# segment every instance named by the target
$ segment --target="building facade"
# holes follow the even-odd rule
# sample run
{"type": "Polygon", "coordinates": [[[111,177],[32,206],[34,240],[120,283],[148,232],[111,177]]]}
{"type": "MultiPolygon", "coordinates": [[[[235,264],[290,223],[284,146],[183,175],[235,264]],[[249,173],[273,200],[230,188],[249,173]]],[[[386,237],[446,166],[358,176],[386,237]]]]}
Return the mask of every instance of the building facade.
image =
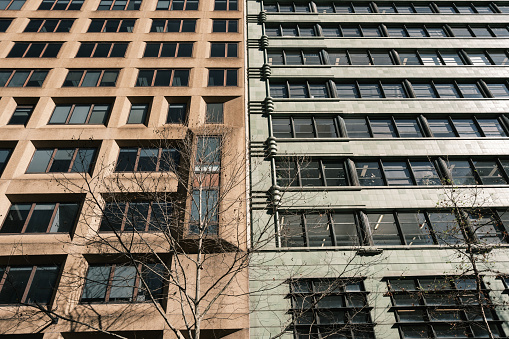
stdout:
{"type": "Polygon", "coordinates": [[[229,250],[246,247],[245,190],[245,156],[243,3],[235,0],[171,0],[13,0],[0,4],[1,47],[0,102],[2,176],[0,180],[0,211],[2,221],[0,247],[0,338],[97,338],[118,336],[128,338],[181,338],[195,334],[198,313],[202,338],[246,337],[248,333],[247,282],[245,266],[231,264],[236,260],[229,250]],[[221,279],[232,266],[236,267],[234,283],[223,283],[221,279]],[[224,287],[229,295],[216,300],[210,296],[224,287]],[[200,299],[200,311],[197,305],[191,298],[200,299]]]}
{"type": "Polygon", "coordinates": [[[251,1],[247,3],[248,112],[251,162],[253,238],[262,240],[250,268],[251,306],[251,338],[464,338],[505,337],[509,334],[507,304],[508,247],[508,126],[508,8],[505,2],[421,1],[406,2],[251,1]]]}

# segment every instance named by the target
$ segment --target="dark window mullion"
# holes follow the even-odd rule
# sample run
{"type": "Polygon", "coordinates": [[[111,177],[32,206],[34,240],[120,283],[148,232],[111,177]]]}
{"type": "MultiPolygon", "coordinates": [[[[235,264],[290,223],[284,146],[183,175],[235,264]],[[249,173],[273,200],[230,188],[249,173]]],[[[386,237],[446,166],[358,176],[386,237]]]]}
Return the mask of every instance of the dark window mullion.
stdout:
{"type": "Polygon", "coordinates": [[[100,71],[100,75],[94,87],[99,87],[104,75],[105,71],[105,69],[104,69],[100,71]]]}
{"type": "Polygon", "coordinates": [[[415,174],[411,165],[411,163],[409,159],[406,159],[407,169],[408,167],[411,177],[412,182],[413,180],[413,185],[417,185],[417,182],[415,174]]]}
{"type": "Polygon", "coordinates": [[[296,169],[297,181],[299,185],[300,186],[302,187],[301,169],[301,167],[299,163],[297,162],[295,162],[296,169]]]}
{"type": "Polygon", "coordinates": [[[389,186],[388,181],[386,176],[385,171],[382,160],[380,159],[377,160],[377,161],[380,171],[381,175],[381,179],[384,181],[384,185],[387,186],[389,186]]]}
{"type": "Polygon", "coordinates": [[[464,96],[456,80],[453,80],[453,85],[456,91],[460,96],[460,98],[464,98],[464,96]]]}
{"type": "Polygon", "coordinates": [[[27,227],[30,219],[32,215],[36,205],[36,203],[32,203],[31,207],[28,214],[24,224],[20,233],[22,234],[25,233],[27,227]]]}
{"type": "Polygon", "coordinates": [[[294,121],[294,117],[292,116],[289,118],[290,122],[290,127],[293,139],[294,138],[296,138],[295,126],[294,121]]]}
{"type": "Polygon", "coordinates": [[[26,54],[32,45],[32,43],[28,43],[28,45],[25,49],[21,57],[22,58],[24,58],[26,54]]]}
{"type": "Polygon", "coordinates": [[[394,116],[392,116],[391,115],[390,120],[392,124],[397,137],[399,138],[401,137],[399,131],[398,127],[395,120],[394,116]]]}
{"type": "Polygon", "coordinates": [[[283,63],[285,65],[287,65],[286,58],[286,54],[285,50],[282,51],[283,63]]]}
{"type": "MultiPolygon", "coordinates": [[[[43,48],[41,52],[38,57],[41,58],[43,56],[49,45],[49,43],[45,43],[43,48]]],[[[28,49],[27,50],[28,52],[28,49]]]]}
{"type": "Polygon", "coordinates": [[[20,301],[21,303],[25,303],[31,285],[33,281],[34,276],[37,269],[37,266],[33,266],[32,269],[32,270],[26,284],[24,292],[20,301]]]}
{"type": "Polygon", "coordinates": [[[469,158],[468,161],[468,163],[472,172],[473,172],[474,177],[478,184],[483,184],[483,182],[473,162],[472,158],[469,158]]]}
{"type": "Polygon", "coordinates": [[[325,169],[323,164],[323,160],[319,160],[319,171],[322,177],[322,185],[327,186],[327,179],[325,175],[325,169]]]}
{"type": "Polygon", "coordinates": [[[451,127],[452,128],[455,135],[455,137],[460,137],[459,133],[455,125],[451,116],[448,116],[447,119],[451,127]]]}
{"type": "Polygon", "coordinates": [[[407,245],[404,234],[403,234],[399,220],[398,216],[398,212],[393,212],[394,219],[396,224],[396,227],[398,231],[398,235],[400,239],[400,243],[404,245],[407,245]]]}
{"type": "Polygon", "coordinates": [[[434,80],[431,80],[430,84],[431,84],[432,89],[437,98],[441,98],[441,97],[437,90],[435,86],[434,80]]]}
{"type": "Polygon", "coordinates": [[[330,229],[331,239],[332,240],[331,242],[333,246],[338,246],[337,243],[336,234],[334,225],[332,217],[333,216],[329,213],[327,213],[327,217],[328,223],[330,229]]]}
{"type": "Polygon", "coordinates": [[[504,168],[502,165],[500,158],[498,158],[497,157],[496,162],[497,167],[498,165],[499,171],[502,175],[504,179],[508,184],[509,182],[509,174],[504,168]]]}
{"type": "Polygon", "coordinates": [[[49,222],[46,231],[46,233],[49,233],[54,220],[56,216],[57,212],[59,208],[60,203],[56,203],[49,222]]]}
{"type": "MultiPolygon", "coordinates": [[[[472,119],[474,123],[474,124],[480,133],[482,137],[486,137],[486,135],[483,129],[479,123],[476,116],[475,115],[472,119]]],[[[498,118],[497,121],[498,123],[498,118]]]]}
{"type": "Polygon", "coordinates": [[[82,70],[82,72],[80,80],[77,87],[81,87],[81,86],[83,82],[87,72],[89,71],[87,70],[82,70]]]}
{"type": "MultiPolygon", "coordinates": [[[[169,83],[172,88],[173,86],[174,70],[175,69],[171,69],[170,72],[170,81],[169,83]]],[[[225,78],[224,83],[226,87],[226,76],[227,72],[228,71],[224,70],[225,78]]]]}
{"type": "Polygon", "coordinates": [[[378,80],[377,83],[378,85],[383,98],[386,98],[385,92],[382,84],[381,80],[378,80]]]}
{"type": "Polygon", "coordinates": [[[368,130],[369,133],[371,138],[374,138],[373,133],[370,121],[369,116],[365,116],[364,119],[365,120],[367,124],[368,130]]]}

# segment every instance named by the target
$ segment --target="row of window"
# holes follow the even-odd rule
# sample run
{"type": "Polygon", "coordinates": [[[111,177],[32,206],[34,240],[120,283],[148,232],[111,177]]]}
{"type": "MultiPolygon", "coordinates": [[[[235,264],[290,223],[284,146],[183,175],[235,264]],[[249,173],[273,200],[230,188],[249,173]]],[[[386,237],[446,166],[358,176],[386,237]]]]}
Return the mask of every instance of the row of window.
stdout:
{"type": "Polygon", "coordinates": [[[429,14],[433,13],[442,14],[480,14],[509,13],[509,6],[505,3],[492,2],[472,3],[458,2],[454,3],[440,2],[384,2],[356,2],[286,2],[264,3],[264,10],[270,13],[278,12],[287,13],[333,13],[348,14],[352,13],[359,14],[377,13],[382,14],[391,14],[395,13],[404,14],[429,14]]]}
{"type": "MultiPolygon", "coordinates": [[[[81,124],[106,124],[111,110],[111,104],[67,104],[65,105],[56,105],[48,124],[62,124],[66,125],[81,124]]],[[[127,123],[130,124],[146,124],[150,107],[150,103],[132,103],[127,123]]],[[[186,103],[170,103],[169,105],[166,123],[171,124],[185,124],[188,110],[186,103]]],[[[18,105],[7,125],[26,125],[28,122],[36,105],[18,105]]],[[[224,110],[223,103],[206,103],[205,123],[210,124],[219,124],[223,123],[224,110]]]]}
{"type": "MultiPolygon", "coordinates": [[[[91,264],[88,269],[81,297],[81,302],[135,302],[152,301],[151,297],[158,301],[162,299],[163,293],[164,269],[161,264],[139,264],[138,267],[127,265],[112,264],[96,265],[91,264]],[[146,284],[142,284],[141,278],[143,278],[146,284]]],[[[6,266],[0,267],[0,304],[18,304],[16,303],[45,305],[51,303],[61,269],[61,265],[42,265],[38,266],[6,266]]]]}
{"type": "Polygon", "coordinates": [[[475,25],[447,24],[443,25],[425,24],[419,25],[415,24],[407,25],[386,24],[374,25],[365,24],[355,25],[347,24],[343,25],[339,24],[281,24],[267,23],[265,26],[265,32],[268,37],[333,37],[356,38],[366,37],[369,38],[388,37],[393,38],[441,38],[452,37],[505,38],[509,37],[509,31],[507,26],[494,24],[486,25],[475,25]]]}
{"type": "Polygon", "coordinates": [[[371,99],[376,98],[443,98],[447,99],[456,98],[505,98],[509,97],[509,88],[507,82],[486,82],[483,80],[472,81],[464,80],[458,81],[444,80],[406,80],[402,81],[388,80],[380,80],[347,82],[342,80],[335,82],[332,80],[325,82],[279,82],[276,80],[270,82],[270,93],[273,98],[342,98],[346,99],[363,98],[371,99]]]}
{"type": "Polygon", "coordinates": [[[508,243],[509,215],[507,210],[492,211],[488,210],[477,211],[466,211],[462,214],[455,215],[449,211],[432,210],[424,211],[414,211],[403,210],[386,212],[366,211],[318,213],[314,212],[298,213],[279,213],[280,231],[280,247],[314,247],[337,246],[352,246],[431,245],[458,245],[465,242],[487,244],[508,243]]]}
{"type": "MultiPolygon", "coordinates": [[[[80,10],[85,0],[42,0],[41,4],[39,5],[38,10],[80,10]]],[[[143,0],[101,0],[97,10],[139,10],[143,0]]],[[[156,10],[198,10],[199,0],[158,0],[156,10]]],[[[238,4],[237,0],[214,0],[214,10],[238,10],[238,4]]],[[[26,0],[5,0],[0,3],[0,10],[20,10],[24,4],[26,0]]]]}
{"type": "MultiPolygon", "coordinates": [[[[85,70],[69,70],[62,87],[112,87],[116,86],[116,82],[119,74],[119,70],[113,69],[87,69],[85,70]]],[[[190,69],[139,69],[135,87],[159,86],[185,87],[188,86],[189,76],[190,69]]],[[[0,87],[41,87],[48,73],[48,70],[33,70],[19,69],[17,70],[0,70],[0,87]]],[[[208,86],[237,86],[238,82],[238,69],[209,69],[208,86]]]]}
{"type": "Polygon", "coordinates": [[[467,51],[463,50],[459,51],[443,50],[417,50],[409,51],[383,50],[373,49],[371,50],[287,50],[277,51],[269,50],[267,54],[268,62],[273,65],[374,65],[378,66],[391,65],[406,65],[410,66],[421,65],[431,66],[442,65],[474,65],[478,66],[493,65],[509,65],[509,59],[507,51],[503,50],[467,51]]]}
{"type": "Polygon", "coordinates": [[[474,117],[456,116],[443,117],[437,118],[433,116],[426,117],[422,115],[418,117],[390,117],[382,118],[374,116],[358,117],[323,117],[319,116],[311,117],[272,117],[273,136],[277,138],[415,138],[430,137],[443,138],[460,137],[467,138],[490,137],[509,137],[509,120],[504,116],[493,118],[481,116],[474,117]]]}
{"type": "MultiPolygon", "coordinates": [[[[6,58],[56,58],[63,43],[25,42],[16,42],[6,58]]],[[[105,42],[101,43],[81,43],[80,47],[76,55],[77,58],[85,57],[100,58],[124,57],[129,43],[111,42],[105,42]]],[[[193,42],[167,42],[163,43],[157,42],[147,42],[143,57],[192,57],[193,42]]],[[[211,42],[211,50],[210,57],[238,57],[238,43],[234,42],[229,43],[211,42]]]]}
{"type": "Polygon", "coordinates": [[[306,162],[276,160],[276,173],[277,183],[282,186],[401,186],[416,185],[420,186],[448,184],[461,185],[509,185],[509,159],[446,159],[441,158],[431,159],[420,159],[405,159],[393,160],[385,159],[371,160],[313,159],[306,162]]]}
{"type": "MultiPolygon", "coordinates": [[[[489,291],[482,280],[480,287],[474,277],[466,276],[428,276],[424,277],[390,277],[384,279],[388,292],[384,295],[390,298],[393,306],[387,311],[394,314],[400,338],[468,338],[505,337],[502,327],[502,323],[490,298],[489,291]]],[[[350,338],[375,339],[373,331],[375,324],[370,316],[371,309],[368,300],[369,295],[364,286],[363,278],[340,278],[297,279],[290,281],[290,292],[287,296],[291,301],[292,326],[288,329],[293,331],[294,338],[350,338]]]]}
{"type": "MultiPolygon", "coordinates": [[[[25,32],[52,33],[68,33],[71,29],[75,19],[31,19],[24,31],[25,32]]],[[[92,19],[92,20],[87,32],[103,32],[112,33],[121,32],[119,33],[133,32],[136,19],[92,19]]],[[[153,19],[150,32],[168,32],[172,33],[181,32],[195,32],[196,24],[196,19],[153,19]]],[[[217,19],[212,19],[212,33],[218,33],[225,32],[234,33],[238,33],[238,20],[234,19],[229,20],[217,19]]],[[[0,32],[6,32],[12,20],[6,19],[0,19],[0,32]]]]}

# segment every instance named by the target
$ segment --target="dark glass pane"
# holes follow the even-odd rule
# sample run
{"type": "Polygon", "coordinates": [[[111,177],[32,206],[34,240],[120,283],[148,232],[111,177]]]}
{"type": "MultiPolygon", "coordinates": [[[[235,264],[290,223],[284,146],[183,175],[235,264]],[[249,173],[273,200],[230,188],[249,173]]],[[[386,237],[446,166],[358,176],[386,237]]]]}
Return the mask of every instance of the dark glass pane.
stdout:
{"type": "Polygon", "coordinates": [[[141,86],[143,87],[152,85],[152,81],[154,74],[154,70],[139,70],[138,78],[137,79],[136,86],[140,87],[141,86]]]}
{"type": "Polygon", "coordinates": [[[171,77],[172,71],[170,70],[165,70],[159,69],[161,70],[157,70],[156,77],[155,76],[154,86],[169,86],[170,84],[171,77]]]}
{"type": "Polygon", "coordinates": [[[8,123],[10,125],[26,125],[30,117],[34,107],[32,106],[17,106],[11,118],[8,123]]]}
{"type": "Polygon", "coordinates": [[[407,245],[418,245],[433,244],[433,240],[430,234],[430,231],[426,228],[426,224],[422,222],[422,217],[417,213],[398,213],[399,224],[407,245]]]}
{"type": "Polygon", "coordinates": [[[36,150],[33,157],[31,162],[27,170],[27,173],[42,173],[46,172],[49,162],[53,153],[53,149],[43,149],[41,150],[36,150]]]}
{"type": "Polygon", "coordinates": [[[324,185],[322,174],[319,162],[315,161],[309,161],[309,162],[301,164],[300,168],[301,180],[302,186],[319,186],[324,185]]]}
{"type": "Polygon", "coordinates": [[[70,167],[73,156],[76,150],[74,149],[58,149],[55,154],[53,161],[50,168],[48,172],[68,172],[70,167]]]}
{"type": "Polygon", "coordinates": [[[110,55],[110,57],[124,57],[128,44],[129,43],[114,43],[110,55]]]}
{"type": "Polygon", "coordinates": [[[332,218],[334,227],[334,231],[336,239],[336,246],[354,246],[359,245],[359,241],[355,219],[353,214],[339,213],[333,213],[332,218]]]}
{"type": "Polygon", "coordinates": [[[111,267],[97,266],[90,266],[87,275],[84,288],[83,293],[81,300],[86,302],[89,301],[105,301],[107,287],[110,275],[111,267]]]}
{"type": "Polygon", "coordinates": [[[72,229],[75,223],[79,208],[79,205],[75,203],[60,203],[56,211],[55,216],[52,223],[49,231],[50,233],[61,232],[70,232],[72,229]]]}
{"type": "Polygon", "coordinates": [[[70,119],[68,123],[71,124],[84,124],[87,119],[89,113],[91,108],[91,105],[75,105],[70,119]]]}
{"type": "Polygon", "coordinates": [[[114,203],[107,203],[104,209],[102,220],[101,219],[100,231],[120,231],[121,229],[124,216],[125,212],[126,204],[124,203],[118,203],[112,202],[114,203]]]}
{"type": "Polygon", "coordinates": [[[325,138],[333,138],[338,137],[335,126],[333,118],[317,118],[315,119],[318,136],[318,137],[325,138]]]}
{"type": "Polygon", "coordinates": [[[413,181],[411,177],[410,170],[405,162],[389,162],[383,161],[383,167],[386,179],[388,185],[393,186],[409,185],[413,185],[413,181]]]}
{"type": "Polygon", "coordinates": [[[95,44],[87,43],[82,43],[77,53],[76,57],[90,57],[94,48],[95,44]]]}
{"type": "Polygon", "coordinates": [[[300,247],[305,245],[303,227],[300,215],[283,215],[280,220],[281,230],[281,247],[300,247]]]}
{"type": "Polygon", "coordinates": [[[462,137],[479,137],[481,136],[479,131],[476,125],[472,119],[461,119],[454,118],[453,123],[456,129],[459,136],[462,137]]]}
{"type": "Polygon", "coordinates": [[[356,162],[356,169],[359,180],[360,186],[380,186],[384,185],[381,171],[377,162],[356,162]]]}
{"type": "Polygon", "coordinates": [[[501,170],[495,161],[480,161],[474,160],[473,162],[475,169],[477,173],[480,177],[484,185],[492,185],[507,184],[507,182],[504,178],[502,174],[501,170]]]}
{"type": "Polygon", "coordinates": [[[140,283],[139,289],[136,301],[147,301],[153,298],[157,301],[158,300],[163,300],[163,295],[164,280],[166,269],[163,265],[159,264],[145,264],[142,269],[142,276],[144,280],[147,287],[146,287],[140,283]]]}
{"type": "Polygon", "coordinates": [[[124,231],[131,231],[135,230],[141,232],[145,232],[148,221],[148,213],[150,204],[147,202],[130,202],[128,209],[126,219],[124,227],[124,231]]]}
{"type": "Polygon", "coordinates": [[[23,56],[25,52],[29,45],[29,43],[15,43],[11,50],[7,56],[7,58],[19,58],[23,56]]]}
{"type": "MultiPolygon", "coordinates": [[[[188,86],[189,72],[189,70],[175,70],[174,72],[174,76],[173,81],[171,86],[177,87],[184,86],[188,86]]],[[[227,79],[228,81],[228,76],[227,79]]]]}
{"type": "Polygon", "coordinates": [[[460,95],[457,90],[454,84],[435,83],[434,86],[440,98],[460,98],[460,95]]]}
{"type": "Polygon", "coordinates": [[[476,119],[479,124],[483,132],[486,137],[506,137],[507,135],[500,123],[497,119],[476,119]]]}
{"type": "Polygon", "coordinates": [[[315,136],[314,131],[312,119],[306,118],[294,118],[294,122],[295,136],[297,138],[312,138],[315,136]]]}
{"type": "Polygon", "coordinates": [[[45,47],[45,44],[41,44],[33,43],[32,44],[28,49],[26,55],[25,53],[25,57],[40,57],[45,47]]]}
{"type": "Polygon", "coordinates": [[[397,136],[396,133],[394,126],[391,120],[390,119],[384,120],[380,120],[376,119],[378,120],[370,120],[371,129],[372,131],[373,137],[380,138],[393,138],[397,136]]]}
{"type": "Polygon", "coordinates": [[[206,123],[222,123],[223,121],[223,103],[207,103],[206,110],[206,120],[205,118],[206,123]]]}
{"type": "Polygon", "coordinates": [[[421,137],[423,136],[421,131],[417,122],[417,120],[413,119],[395,119],[398,132],[400,137],[421,137]]]}
{"type": "Polygon", "coordinates": [[[276,138],[291,138],[292,136],[290,120],[289,118],[272,118],[273,133],[276,138]]]}
{"type": "Polygon", "coordinates": [[[331,229],[328,219],[327,214],[305,214],[306,224],[306,228],[308,233],[309,245],[311,247],[315,247],[332,246],[331,229]]]}
{"type": "Polygon", "coordinates": [[[0,304],[12,304],[22,302],[22,298],[28,283],[29,278],[33,267],[10,267],[10,268],[7,274],[7,277],[0,292],[0,304]]]}
{"type": "Polygon", "coordinates": [[[77,154],[72,167],[71,172],[90,173],[91,167],[94,159],[95,153],[95,149],[92,149],[80,148],[77,154]]]}
{"type": "MultiPolygon", "coordinates": [[[[192,53],[193,43],[180,43],[179,46],[177,57],[191,57],[192,55],[192,53]]],[[[163,46],[163,50],[164,52],[164,48],[163,46]]]]}
{"type": "Polygon", "coordinates": [[[416,53],[412,53],[408,52],[410,53],[398,53],[402,65],[420,65],[422,64],[419,58],[416,53]]]}
{"type": "Polygon", "coordinates": [[[148,110],[148,104],[132,104],[127,123],[130,124],[141,124],[145,123],[148,110]]]}
{"type": "Polygon", "coordinates": [[[25,231],[27,233],[46,233],[55,208],[55,204],[49,203],[51,204],[45,203],[37,203],[33,211],[25,231]]]}
{"type": "Polygon", "coordinates": [[[27,79],[30,74],[30,71],[26,71],[16,70],[14,74],[8,84],[7,87],[23,87],[27,79]]]}
{"type": "Polygon", "coordinates": [[[137,171],[155,171],[157,163],[159,149],[142,148],[140,151],[140,155],[139,157],[137,171]]]}
{"type": "Polygon", "coordinates": [[[94,105],[89,119],[88,124],[103,124],[107,121],[106,120],[109,110],[109,105],[94,105]]]}
{"type": "Polygon", "coordinates": [[[440,185],[441,181],[433,165],[430,161],[411,161],[411,166],[417,185],[440,185]]]}
{"type": "Polygon", "coordinates": [[[21,233],[23,227],[30,211],[32,204],[13,204],[9,210],[9,211],[0,230],[0,233],[21,233]]]}
{"type": "Polygon", "coordinates": [[[483,98],[483,96],[477,84],[471,84],[459,83],[457,84],[464,98],[483,98]]]}
{"type": "MultiPolygon", "coordinates": [[[[103,76],[99,85],[101,87],[113,87],[116,85],[116,81],[118,76],[118,71],[109,71],[105,70],[103,76]]],[[[82,85],[84,86],[86,79],[86,77],[82,85]]]]}
{"type": "Polygon", "coordinates": [[[348,135],[348,137],[353,138],[367,138],[371,137],[366,119],[358,118],[347,118],[345,119],[344,119],[348,135]]]}
{"type": "Polygon", "coordinates": [[[173,104],[173,103],[169,105],[169,107],[167,121],[167,123],[171,123],[182,124],[185,122],[186,113],[187,109],[187,105],[185,104],[173,104]]]}
{"type": "Polygon", "coordinates": [[[178,167],[177,167],[180,159],[180,155],[178,151],[175,149],[162,149],[162,153],[160,162],[159,167],[159,171],[177,171],[178,167]]]}
{"type": "Polygon", "coordinates": [[[453,178],[454,185],[473,185],[477,184],[473,171],[468,161],[449,161],[448,164],[449,169],[453,178]]]}
{"type": "Polygon", "coordinates": [[[120,172],[127,172],[134,171],[135,169],[135,165],[137,157],[138,149],[136,148],[131,148],[133,149],[128,148],[124,148],[120,150],[120,151],[115,171],[120,172]]]}
{"type": "Polygon", "coordinates": [[[39,266],[36,270],[33,280],[29,289],[27,297],[25,302],[29,303],[33,303],[48,304],[51,300],[58,276],[58,266],[39,266]]]}
{"type": "Polygon", "coordinates": [[[401,241],[395,221],[393,214],[367,214],[371,231],[372,233],[373,241],[375,245],[397,245],[401,244],[401,241]]]}
{"type": "Polygon", "coordinates": [[[107,57],[109,53],[111,47],[111,43],[98,43],[96,46],[95,53],[94,51],[93,57],[107,57]]]}
{"type": "Polygon", "coordinates": [[[345,186],[348,184],[346,178],[344,167],[342,162],[334,161],[323,161],[323,164],[327,186],[345,186]]]}
{"type": "Polygon", "coordinates": [[[174,57],[176,56],[177,44],[178,43],[164,43],[162,45],[160,57],[174,57]]]}

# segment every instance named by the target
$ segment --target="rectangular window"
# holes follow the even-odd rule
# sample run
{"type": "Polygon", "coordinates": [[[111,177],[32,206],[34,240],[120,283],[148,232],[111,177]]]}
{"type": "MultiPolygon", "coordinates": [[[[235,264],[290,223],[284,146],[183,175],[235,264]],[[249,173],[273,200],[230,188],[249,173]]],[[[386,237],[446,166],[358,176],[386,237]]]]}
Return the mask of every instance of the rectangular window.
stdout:
{"type": "Polygon", "coordinates": [[[95,58],[103,58],[124,57],[126,50],[128,46],[128,43],[113,43],[109,42],[95,43],[88,43],[82,42],[78,51],[75,58],[86,58],[90,57],[95,58]]]}
{"type": "Polygon", "coordinates": [[[74,22],[74,19],[31,19],[23,32],[58,33],[66,33],[70,32],[70,30],[74,22]]]}
{"type": "Polygon", "coordinates": [[[367,297],[362,280],[351,278],[324,278],[322,279],[300,279],[290,282],[291,313],[293,318],[291,326],[296,338],[357,338],[374,339],[374,332],[367,297]]]}
{"type": "Polygon", "coordinates": [[[147,42],[145,50],[143,57],[192,57],[193,43],[185,43],[181,42],[179,43],[175,42],[165,43],[151,43],[147,42]]]}
{"type": "Polygon", "coordinates": [[[26,126],[31,115],[34,109],[34,105],[18,105],[15,110],[10,120],[9,119],[8,125],[22,125],[26,126]]]}
{"type": "Polygon", "coordinates": [[[348,137],[351,138],[370,138],[371,136],[368,124],[365,118],[345,118],[344,120],[347,131],[348,137]]]}
{"type": "Polygon", "coordinates": [[[489,292],[483,285],[479,295],[476,280],[470,277],[456,277],[452,276],[440,277],[427,276],[429,277],[408,278],[396,277],[387,279],[389,293],[385,295],[390,297],[393,305],[392,309],[396,318],[396,325],[399,329],[402,338],[414,338],[423,337],[430,338],[471,337],[480,338],[490,336],[480,315],[483,311],[493,337],[505,337],[501,324],[489,297],[489,292]]]}
{"type": "Polygon", "coordinates": [[[215,0],[214,5],[214,10],[217,11],[231,11],[238,10],[238,0],[215,0]]]}
{"type": "Polygon", "coordinates": [[[63,43],[44,43],[16,42],[11,50],[7,56],[7,58],[53,58],[57,57],[57,55],[63,43]]]}
{"type": "Polygon", "coordinates": [[[135,87],[167,86],[178,87],[183,87],[188,86],[189,73],[189,69],[139,69],[138,75],[135,87]]]}
{"type": "Polygon", "coordinates": [[[0,2],[0,10],[20,10],[24,4],[25,2],[25,0],[4,0],[0,2]]]}
{"type": "Polygon", "coordinates": [[[223,114],[224,104],[222,103],[207,103],[206,106],[206,110],[205,123],[210,124],[222,124],[223,122],[223,118],[224,112],[223,114]]]}
{"type": "Polygon", "coordinates": [[[199,2],[199,0],[158,0],[156,10],[198,10],[199,2]]]}
{"type": "Polygon", "coordinates": [[[7,32],[6,31],[10,25],[12,21],[13,20],[4,19],[0,19],[0,33],[5,32],[7,32]]]}
{"type": "Polygon", "coordinates": [[[87,303],[100,302],[139,302],[152,301],[161,302],[163,299],[163,291],[165,272],[163,264],[139,264],[137,267],[128,265],[112,264],[106,265],[90,265],[87,274],[81,298],[81,302],[87,303]],[[149,291],[144,287],[148,285],[149,291]]]}
{"type": "Polygon", "coordinates": [[[97,10],[139,10],[142,0],[101,0],[97,10]]]}
{"type": "Polygon", "coordinates": [[[507,134],[498,119],[481,118],[477,118],[479,119],[476,119],[485,137],[507,137],[507,134]]]}
{"type": "Polygon", "coordinates": [[[149,104],[145,103],[137,104],[132,103],[128,119],[127,124],[145,124],[147,120],[148,112],[149,108],[149,104]]]}
{"type": "Polygon", "coordinates": [[[454,185],[475,185],[479,183],[475,176],[474,171],[469,161],[453,160],[448,161],[448,168],[453,179],[454,185]]]}
{"type": "Polygon", "coordinates": [[[238,31],[238,20],[213,20],[213,25],[212,32],[222,32],[237,33],[238,31]]]}
{"type": "Polygon", "coordinates": [[[382,172],[378,162],[355,162],[356,170],[360,185],[361,186],[384,186],[384,181],[382,177],[382,172]]]}
{"type": "Polygon", "coordinates": [[[509,97],[509,89],[505,83],[488,83],[486,84],[493,98],[505,98],[509,97]]]}
{"type": "Polygon", "coordinates": [[[238,43],[211,43],[211,52],[210,57],[234,57],[234,58],[238,57],[238,43]]]}
{"type": "Polygon", "coordinates": [[[26,69],[8,70],[0,70],[0,87],[42,87],[43,84],[48,72],[47,70],[32,70],[26,69]]]}
{"type": "Polygon", "coordinates": [[[43,0],[38,9],[39,10],[80,10],[83,4],[84,0],[43,0]]]}
{"type": "Polygon", "coordinates": [[[184,124],[186,120],[187,110],[187,104],[183,103],[170,103],[169,105],[167,118],[166,123],[173,124],[184,124]]]}
{"type": "Polygon", "coordinates": [[[62,87],[112,87],[116,86],[116,81],[118,77],[119,70],[111,69],[99,70],[101,69],[88,69],[86,70],[69,70],[66,78],[63,83],[62,87]]]}
{"type": "Polygon", "coordinates": [[[136,19],[125,19],[121,20],[117,19],[92,19],[89,27],[87,32],[108,32],[112,33],[119,32],[133,32],[134,27],[136,19]]]}
{"type": "Polygon", "coordinates": [[[109,114],[110,109],[110,105],[106,104],[75,104],[71,105],[57,105],[54,110],[48,124],[105,124],[109,114]]]}
{"type": "Polygon", "coordinates": [[[200,190],[194,190],[193,193],[191,203],[191,212],[190,219],[189,234],[202,236],[213,235],[218,235],[218,218],[219,208],[218,191],[214,189],[204,189],[200,190]]]}
{"type": "Polygon", "coordinates": [[[131,201],[121,202],[107,202],[103,214],[99,231],[102,232],[142,232],[153,231],[168,232],[172,222],[173,214],[172,205],[167,202],[131,201]]]}
{"type": "Polygon", "coordinates": [[[157,171],[161,172],[166,171],[177,171],[180,156],[178,150],[171,148],[143,148],[139,147],[137,148],[121,148],[119,154],[117,164],[115,170],[117,172],[152,172],[157,171]]]}
{"type": "Polygon", "coordinates": [[[37,149],[34,154],[26,173],[51,173],[60,172],[67,173],[71,172],[90,173],[92,169],[95,158],[96,149],[92,148],[56,148],[54,149],[37,149]]]}
{"type": "Polygon", "coordinates": [[[12,204],[0,230],[0,233],[68,233],[72,231],[75,225],[80,207],[78,203],[67,203],[22,203],[12,204]]]}
{"type": "Polygon", "coordinates": [[[209,76],[208,85],[209,87],[218,86],[237,86],[237,69],[209,69],[209,76]]]}
{"type": "Polygon", "coordinates": [[[57,284],[60,269],[58,265],[41,265],[39,266],[6,266],[0,267],[0,304],[5,305],[22,303],[28,304],[49,305],[52,299],[54,290],[57,284]]]}
{"type": "Polygon", "coordinates": [[[348,182],[343,161],[339,160],[314,160],[296,164],[294,161],[283,162],[281,161],[276,162],[276,174],[278,185],[283,186],[347,186],[348,182]]]}
{"type": "Polygon", "coordinates": [[[221,157],[221,138],[218,136],[198,136],[197,141],[197,148],[195,164],[195,172],[207,172],[211,173],[220,171],[221,157]]]}
{"type": "Polygon", "coordinates": [[[150,32],[171,32],[169,33],[178,32],[195,32],[196,23],[196,19],[182,20],[177,19],[161,20],[153,19],[151,28],[150,32]]]}

